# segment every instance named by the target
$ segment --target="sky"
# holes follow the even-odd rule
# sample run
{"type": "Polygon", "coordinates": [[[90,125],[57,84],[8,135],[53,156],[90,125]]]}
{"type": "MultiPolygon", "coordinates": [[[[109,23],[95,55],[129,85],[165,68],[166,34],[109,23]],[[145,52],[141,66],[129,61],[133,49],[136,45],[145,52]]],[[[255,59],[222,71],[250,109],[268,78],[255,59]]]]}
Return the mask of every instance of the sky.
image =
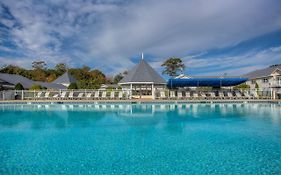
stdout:
{"type": "Polygon", "coordinates": [[[0,66],[12,64],[31,69],[31,63],[35,61],[44,60],[50,68],[59,63],[65,63],[70,67],[79,67],[86,65],[94,69],[99,69],[110,76],[129,69],[141,60],[141,53],[145,53],[143,58],[161,74],[162,69],[161,64],[169,57],[181,57],[186,66],[185,73],[189,75],[239,75],[274,64],[281,64],[281,0],[214,0],[210,1],[202,0],[66,0],[20,0],[0,0],[0,66]]]}

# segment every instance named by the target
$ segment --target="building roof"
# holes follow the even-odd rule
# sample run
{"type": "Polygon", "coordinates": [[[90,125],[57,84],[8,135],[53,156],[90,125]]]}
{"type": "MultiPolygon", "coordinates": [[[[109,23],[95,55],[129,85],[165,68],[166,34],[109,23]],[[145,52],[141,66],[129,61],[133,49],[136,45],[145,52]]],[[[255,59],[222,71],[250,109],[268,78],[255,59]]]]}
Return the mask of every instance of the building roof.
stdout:
{"type": "Polygon", "coordinates": [[[1,80],[10,84],[16,85],[18,83],[22,84],[25,89],[27,89],[31,88],[32,85],[37,84],[47,88],[54,89],[65,89],[66,87],[62,85],[53,83],[49,83],[45,82],[34,81],[20,75],[13,74],[1,73],[0,74],[0,80],[1,80]]]}
{"type": "Polygon", "coordinates": [[[271,76],[271,75],[274,71],[279,70],[281,71],[281,64],[276,64],[278,65],[273,65],[264,69],[257,70],[246,74],[242,76],[250,79],[254,79],[264,77],[271,76]]]}
{"type": "Polygon", "coordinates": [[[55,80],[54,79],[53,83],[60,84],[68,84],[75,83],[77,81],[67,70],[66,72],[55,80]]]}
{"type": "Polygon", "coordinates": [[[166,84],[166,81],[143,59],[142,59],[139,64],[138,64],[129,71],[119,83],[120,84],[126,84],[140,82],[147,82],[157,84],[166,84]]]}

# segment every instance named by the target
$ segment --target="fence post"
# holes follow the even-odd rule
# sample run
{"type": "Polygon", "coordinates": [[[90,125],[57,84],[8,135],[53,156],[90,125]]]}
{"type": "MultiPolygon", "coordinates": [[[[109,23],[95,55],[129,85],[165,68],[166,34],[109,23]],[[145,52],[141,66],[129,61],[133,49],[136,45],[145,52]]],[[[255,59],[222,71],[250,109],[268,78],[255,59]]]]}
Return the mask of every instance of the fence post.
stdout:
{"type": "Polygon", "coordinates": [[[24,100],[24,91],[22,89],[22,100],[24,100]]]}

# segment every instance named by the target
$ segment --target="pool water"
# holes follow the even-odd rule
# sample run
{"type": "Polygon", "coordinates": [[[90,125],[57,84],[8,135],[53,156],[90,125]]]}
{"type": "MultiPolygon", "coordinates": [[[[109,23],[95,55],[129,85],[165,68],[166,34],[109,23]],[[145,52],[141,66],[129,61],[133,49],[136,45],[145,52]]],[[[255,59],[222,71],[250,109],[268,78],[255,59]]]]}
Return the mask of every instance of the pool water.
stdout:
{"type": "Polygon", "coordinates": [[[261,103],[259,104],[107,104],[84,104],[24,105],[0,105],[0,174],[130,174],[239,174],[281,174],[281,106],[277,104],[261,103]]]}

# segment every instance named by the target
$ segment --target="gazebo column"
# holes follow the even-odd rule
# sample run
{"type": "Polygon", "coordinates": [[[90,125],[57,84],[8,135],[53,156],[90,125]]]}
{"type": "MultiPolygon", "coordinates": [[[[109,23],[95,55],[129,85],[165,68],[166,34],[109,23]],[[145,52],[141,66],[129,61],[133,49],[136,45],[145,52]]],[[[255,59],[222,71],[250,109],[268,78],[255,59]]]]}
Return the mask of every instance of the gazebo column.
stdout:
{"type": "Polygon", "coordinates": [[[152,99],[155,99],[155,94],[154,85],[153,83],[151,87],[152,95],[152,99]]]}
{"type": "Polygon", "coordinates": [[[134,85],[130,84],[130,99],[132,99],[132,94],[133,86],[134,85]]]}

